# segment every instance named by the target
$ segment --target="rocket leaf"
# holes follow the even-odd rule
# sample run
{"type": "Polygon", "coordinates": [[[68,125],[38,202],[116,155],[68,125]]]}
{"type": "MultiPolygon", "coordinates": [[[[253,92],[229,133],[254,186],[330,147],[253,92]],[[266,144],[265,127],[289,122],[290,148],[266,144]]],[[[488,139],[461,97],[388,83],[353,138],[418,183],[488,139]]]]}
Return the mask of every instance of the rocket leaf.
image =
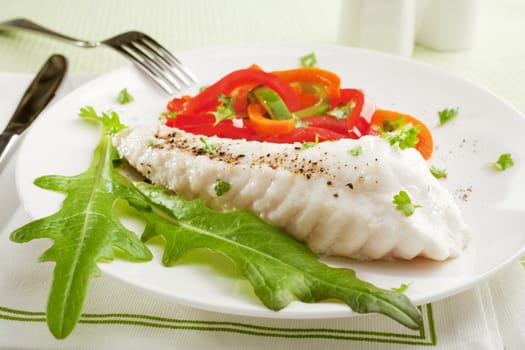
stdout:
{"type": "Polygon", "coordinates": [[[114,205],[125,196],[129,200],[141,201],[141,197],[130,187],[129,182],[113,170],[113,161],[119,158],[111,143],[111,136],[123,128],[116,113],[99,117],[92,108],[81,109],[81,117],[91,121],[102,121],[103,128],[100,142],[95,150],[93,160],[88,170],[78,175],[69,177],[52,175],[37,178],[34,183],[41,188],[67,193],[67,195],[60,210],[53,215],[31,222],[11,233],[10,240],[21,243],[40,238],[51,238],[54,242],[53,246],[42,255],[39,261],[56,261],[46,312],[48,326],[55,337],[60,339],[66,337],[78,323],[91,278],[101,275],[96,262],[113,260],[114,256],[113,248],[118,248],[136,260],[145,261],[152,259],[152,254],[133,232],[125,228],[113,214],[114,205]]]}
{"type": "Polygon", "coordinates": [[[407,297],[394,291],[381,289],[357,278],[353,270],[330,267],[320,262],[311,250],[288,235],[263,221],[253,214],[244,211],[224,212],[216,212],[206,207],[201,200],[187,201],[162,188],[142,182],[134,186],[152,201],[151,210],[143,212],[147,224],[141,240],[147,241],[159,235],[163,237],[166,243],[162,262],[168,266],[173,265],[190,250],[198,248],[205,248],[221,253],[231,259],[240,273],[246,277],[254,288],[254,292],[269,309],[276,310],[282,309],[295,299],[310,303],[330,299],[337,299],[346,303],[355,311],[360,313],[377,312],[389,316],[408,327],[418,330],[421,325],[420,313],[407,297]]]}

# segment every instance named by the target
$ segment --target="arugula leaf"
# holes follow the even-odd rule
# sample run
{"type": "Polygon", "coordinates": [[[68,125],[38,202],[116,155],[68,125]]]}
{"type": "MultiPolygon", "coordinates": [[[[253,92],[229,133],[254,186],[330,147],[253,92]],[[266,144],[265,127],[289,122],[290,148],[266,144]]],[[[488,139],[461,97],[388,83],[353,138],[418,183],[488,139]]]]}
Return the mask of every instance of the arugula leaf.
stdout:
{"type": "Polygon", "coordinates": [[[133,102],[134,100],[133,96],[128,92],[127,88],[123,88],[119,93],[117,97],[117,102],[120,104],[127,104],[133,102]]]}
{"type": "Polygon", "coordinates": [[[490,163],[491,168],[497,171],[503,171],[510,167],[514,166],[514,162],[510,153],[506,153],[501,155],[500,156],[496,162],[492,163],[490,163]]]}
{"type": "Polygon", "coordinates": [[[459,111],[459,107],[458,107],[454,109],[452,108],[444,108],[443,110],[439,111],[438,112],[439,122],[438,126],[441,126],[447,123],[453,119],[457,116],[459,111]]]}
{"type": "Polygon", "coordinates": [[[301,57],[300,59],[300,63],[302,67],[317,67],[318,65],[318,63],[314,52],[313,52],[309,54],[301,57]]]}
{"type": "Polygon", "coordinates": [[[378,288],[357,278],[351,269],[333,268],[319,262],[315,254],[302,244],[283,232],[266,223],[256,216],[245,211],[217,212],[207,208],[201,200],[186,201],[163,188],[138,181],[136,188],[151,200],[151,210],[141,210],[147,224],[141,239],[146,242],[159,235],[163,237],[166,243],[162,261],[164,265],[171,266],[192,249],[205,248],[221,253],[233,261],[238,271],[248,279],[262,303],[272,310],[282,309],[294,300],[311,303],[329,299],[337,299],[343,301],[358,313],[376,312],[384,314],[413,329],[419,329],[422,323],[421,316],[418,310],[407,297],[399,293],[378,288]]]}
{"type": "Polygon", "coordinates": [[[433,176],[438,179],[445,178],[447,178],[448,175],[445,169],[440,169],[434,166],[431,166],[430,171],[433,176]]]}
{"type": "Polygon", "coordinates": [[[130,257],[139,261],[147,261],[152,259],[152,254],[144,244],[140,241],[135,233],[125,228],[115,216],[113,210],[117,202],[125,198],[140,207],[144,200],[123,177],[113,171],[113,162],[119,158],[111,143],[112,136],[124,127],[120,122],[116,113],[97,115],[91,106],[81,110],[80,115],[86,120],[103,124],[101,139],[95,151],[93,160],[87,171],[75,176],[61,176],[53,175],[37,178],[34,183],[41,188],[62,192],[67,194],[60,210],[52,215],[29,223],[13,232],[10,237],[12,241],[21,243],[40,238],[51,238],[55,243],[38,260],[42,262],[54,260],[55,264],[46,315],[49,329],[56,338],[65,338],[73,329],[79,320],[91,278],[101,275],[96,262],[114,260],[114,247],[124,252],[130,257]]]}
{"type": "Polygon", "coordinates": [[[412,203],[412,202],[407,192],[401,190],[398,194],[394,195],[392,203],[396,205],[396,209],[397,209],[403,212],[405,216],[412,216],[416,208],[421,208],[421,205],[416,204],[412,203]]]}

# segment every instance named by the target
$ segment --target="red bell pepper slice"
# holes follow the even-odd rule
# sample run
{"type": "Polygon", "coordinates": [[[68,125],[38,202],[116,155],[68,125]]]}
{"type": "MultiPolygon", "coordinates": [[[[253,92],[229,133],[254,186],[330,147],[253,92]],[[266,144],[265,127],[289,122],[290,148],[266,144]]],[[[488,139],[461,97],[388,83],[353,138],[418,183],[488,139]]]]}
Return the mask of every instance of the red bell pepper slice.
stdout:
{"type": "Polygon", "coordinates": [[[318,127],[311,127],[297,128],[287,134],[280,135],[276,135],[264,137],[261,141],[271,142],[276,143],[293,143],[297,142],[301,143],[308,142],[316,142],[331,141],[340,139],[348,137],[346,134],[342,134],[334,131],[318,127]]]}
{"type": "Polygon", "coordinates": [[[200,114],[178,114],[176,118],[170,118],[166,120],[165,125],[169,127],[173,127],[195,134],[209,136],[216,136],[234,139],[250,139],[254,137],[255,133],[252,126],[244,120],[239,118],[235,120],[224,120],[220,123],[215,125],[215,117],[208,113],[204,113],[200,114]]]}
{"type": "Polygon", "coordinates": [[[170,112],[180,113],[181,112],[186,108],[187,103],[191,98],[191,96],[185,95],[181,97],[176,97],[169,101],[167,105],[167,110],[170,112]]]}
{"type": "Polygon", "coordinates": [[[333,72],[315,67],[302,67],[300,68],[290,69],[286,70],[274,71],[271,73],[278,76],[284,81],[288,83],[301,82],[305,82],[321,84],[326,87],[326,94],[331,99],[337,99],[340,95],[340,77],[333,72]]]}
{"type": "Polygon", "coordinates": [[[353,89],[348,88],[339,90],[341,91],[340,98],[331,101],[331,110],[339,106],[348,104],[353,101],[355,105],[350,113],[346,119],[348,133],[352,133],[356,135],[356,131],[353,127],[357,128],[360,135],[357,136],[365,135],[369,129],[369,123],[361,117],[361,113],[363,108],[364,100],[364,95],[359,89],[353,89]]]}
{"type": "Polygon", "coordinates": [[[291,111],[296,111],[299,107],[299,100],[293,88],[275,75],[263,71],[258,69],[248,68],[235,71],[228,74],[215,83],[208,87],[189,101],[186,106],[185,112],[191,114],[205,112],[212,110],[217,107],[218,103],[217,97],[221,94],[228,95],[236,88],[243,85],[251,84],[267,86],[276,92],[283,100],[291,111]]]}
{"type": "Polygon", "coordinates": [[[321,128],[333,131],[342,134],[347,134],[347,123],[346,119],[338,119],[332,116],[328,115],[320,115],[318,116],[306,117],[301,119],[301,121],[307,123],[309,127],[314,127],[321,128]]]}

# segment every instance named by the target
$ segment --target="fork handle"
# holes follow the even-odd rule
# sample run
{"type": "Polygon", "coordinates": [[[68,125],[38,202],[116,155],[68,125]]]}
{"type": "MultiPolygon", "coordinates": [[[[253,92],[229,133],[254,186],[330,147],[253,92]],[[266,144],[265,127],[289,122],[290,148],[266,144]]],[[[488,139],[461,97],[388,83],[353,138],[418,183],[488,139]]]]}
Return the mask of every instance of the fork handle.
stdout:
{"type": "Polygon", "coordinates": [[[57,32],[47,28],[29,20],[23,18],[19,18],[0,23],[0,28],[14,29],[18,29],[25,30],[36,33],[45,35],[59,39],[83,48],[91,48],[100,46],[102,44],[100,42],[96,42],[83,40],[71,37],[57,32]]]}

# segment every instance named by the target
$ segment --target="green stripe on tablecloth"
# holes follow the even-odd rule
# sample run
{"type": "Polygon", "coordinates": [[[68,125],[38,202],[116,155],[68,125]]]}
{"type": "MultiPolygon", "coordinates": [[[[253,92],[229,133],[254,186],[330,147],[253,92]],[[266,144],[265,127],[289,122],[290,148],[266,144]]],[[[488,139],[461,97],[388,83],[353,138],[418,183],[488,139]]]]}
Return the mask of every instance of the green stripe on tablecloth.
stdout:
{"type": "MultiPolygon", "coordinates": [[[[328,328],[298,328],[270,327],[238,322],[216,321],[181,319],[160,317],[148,315],[121,313],[94,314],[84,313],[78,323],[84,324],[107,324],[128,325],[180,330],[223,332],[259,336],[285,338],[317,338],[352,341],[384,343],[392,343],[410,345],[436,345],[436,335],[431,303],[421,308],[425,323],[418,334],[370,331],[328,328]]],[[[23,322],[46,322],[45,312],[38,312],[14,309],[0,306],[0,319],[23,322]]]]}

